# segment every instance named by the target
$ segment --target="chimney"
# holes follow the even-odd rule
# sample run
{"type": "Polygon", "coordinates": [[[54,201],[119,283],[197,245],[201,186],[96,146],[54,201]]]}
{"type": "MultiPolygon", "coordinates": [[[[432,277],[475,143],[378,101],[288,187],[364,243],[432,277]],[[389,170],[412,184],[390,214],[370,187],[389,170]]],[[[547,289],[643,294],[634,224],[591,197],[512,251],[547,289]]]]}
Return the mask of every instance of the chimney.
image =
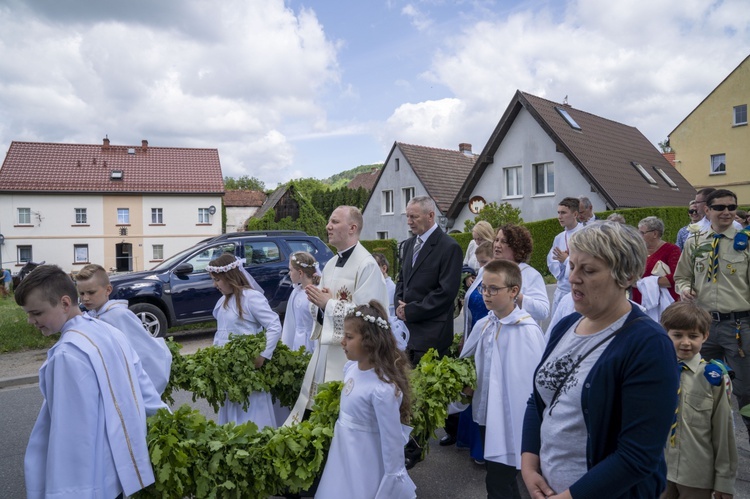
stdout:
{"type": "Polygon", "coordinates": [[[473,156],[472,149],[472,145],[469,143],[460,143],[459,146],[459,152],[460,152],[467,156],[473,156]]]}
{"type": "Polygon", "coordinates": [[[108,150],[110,146],[110,141],[106,135],[105,138],[103,140],[103,144],[102,149],[104,150],[108,150]]]}
{"type": "Polygon", "coordinates": [[[142,148],[143,152],[146,152],[148,148],[148,141],[144,139],[142,141],[142,148]]]}

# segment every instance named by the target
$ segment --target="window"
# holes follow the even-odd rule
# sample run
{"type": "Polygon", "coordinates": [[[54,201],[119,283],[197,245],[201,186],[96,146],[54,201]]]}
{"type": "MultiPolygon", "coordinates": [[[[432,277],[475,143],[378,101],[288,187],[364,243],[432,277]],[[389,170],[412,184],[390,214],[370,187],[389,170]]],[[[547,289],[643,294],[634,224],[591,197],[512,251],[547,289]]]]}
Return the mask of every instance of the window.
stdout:
{"type": "Polygon", "coordinates": [[[677,184],[670,178],[664,170],[658,167],[654,167],[654,169],[671,188],[678,188],[677,184]]]}
{"type": "Polygon", "coordinates": [[[230,243],[208,248],[193,256],[184,263],[189,263],[193,269],[192,273],[205,272],[209,262],[225,253],[235,254],[235,245],[230,243]]]}
{"type": "Polygon", "coordinates": [[[388,239],[388,232],[386,231],[381,231],[377,232],[377,239],[384,240],[384,239],[388,239]]]}
{"type": "Polygon", "coordinates": [[[154,224],[163,224],[163,209],[161,208],[152,208],[151,211],[151,223],[154,224]]]}
{"type": "Polygon", "coordinates": [[[509,167],[504,169],[504,182],[505,186],[504,197],[519,197],[523,195],[522,188],[522,166],[517,166],[515,167],[509,167]]]}
{"type": "Polygon", "coordinates": [[[733,125],[746,125],[748,121],[747,120],[747,103],[742,105],[736,106],[733,109],[733,116],[734,118],[733,125]]]}
{"type": "Polygon", "coordinates": [[[89,253],[87,244],[75,244],[74,247],[74,263],[89,263],[89,253]]]}
{"type": "Polygon", "coordinates": [[[717,154],[715,155],[711,155],[711,169],[710,174],[725,174],[726,172],[725,154],[717,154]]]}
{"type": "Polygon", "coordinates": [[[382,214],[393,214],[393,190],[386,190],[382,192],[382,214]]]}
{"type": "Polygon", "coordinates": [[[409,187],[407,188],[403,188],[402,190],[402,194],[404,201],[403,208],[403,212],[405,212],[409,201],[414,197],[415,197],[415,188],[413,187],[409,187]]]}
{"type": "Polygon", "coordinates": [[[244,251],[247,264],[262,264],[274,262],[278,262],[281,258],[279,249],[276,243],[272,241],[253,241],[244,243],[244,251]]]}
{"type": "Polygon", "coordinates": [[[198,223],[201,224],[208,224],[210,223],[209,218],[210,214],[209,212],[209,208],[199,208],[198,211],[198,223]]]}
{"type": "Polygon", "coordinates": [[[85,208],[75,208],[75,224],[87,224],[87,209],[85,208]]]}
{"type": "Polygon", "coordinates": [[[581,131],[581,127],[577,123],[572,117],[567,110],[558,107],[554,107],[560,115],[564,118],[571,128],[581,131]]]}
{"type": "Polygon", "coordinates": [[[163,260],[163,244],[155,244],[153,245],[152,246],[152,260],[163,260]]]}
{"type": "Polygon", "coordinates": [[[533,165],[534,175],[534,186],[536,195],[547,194],[554,194],[554,167],[553,163],[545,163],[543,164],[537,164],[533,165]]]}
{"type": "Polygon", "coordinates": [[[18,220],[18,225],[31,225],[31,212],[30,208],[17,208],[18,220]]]}
{"type": "Polygon", "coordinates": [[[117,224],[128,224],[130,223],[129,218],[129,208],[118,208],[117,211],[117,224]]]}
{"type": "Polygon", "coordinates": [[[304,251],[309,253],[315,257],[319,252],[319,251],[311,242],[303,240],[287,240],[287,243],[292,251],[293,252],[304,251]]]}
{"type": "Polygon", "coordinates": [[[18,245],[17,248],[17,263],[20,264],[27,263],[32,261],[32,245],[18,245]]]}
{"type": "Polygon", "coordinates": [[[631,162],[631,164],[641,175],[648,183],[652,185],[656,185],[657,184],[656,180],[652,177],[640,163],[635,162],[631,162]]]}
{"type": "Polygon", "coordinates": [[[395,158],[395,171],[399,171],[400,169],[400,158],[395,158]]]}

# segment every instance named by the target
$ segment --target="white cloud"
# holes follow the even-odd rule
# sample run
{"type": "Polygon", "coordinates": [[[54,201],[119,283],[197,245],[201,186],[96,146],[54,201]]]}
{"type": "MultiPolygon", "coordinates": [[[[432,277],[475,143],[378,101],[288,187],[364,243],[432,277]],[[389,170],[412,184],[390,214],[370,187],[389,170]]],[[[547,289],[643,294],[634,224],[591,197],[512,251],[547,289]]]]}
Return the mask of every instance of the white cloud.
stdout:
{"type": "Polygon", "coordinates": [[[412,25],[419,31],[425,31],[431,27],[433,23],[431,19],[418,8],[412,4],[407,4],[402,8],[401,13],[409,18],[412,25]]]}

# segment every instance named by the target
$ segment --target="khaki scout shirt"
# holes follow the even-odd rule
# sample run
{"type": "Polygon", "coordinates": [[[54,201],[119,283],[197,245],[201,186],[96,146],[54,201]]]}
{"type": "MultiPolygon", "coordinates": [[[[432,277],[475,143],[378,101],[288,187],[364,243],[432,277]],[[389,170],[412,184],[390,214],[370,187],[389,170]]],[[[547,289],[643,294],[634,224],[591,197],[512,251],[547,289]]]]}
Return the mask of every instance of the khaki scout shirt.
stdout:
{"type": "Polygon", "coordinates": [[[714,233],[713,229],[698,234],[697,243],[698,251],[696,251],[696,234],[689,234],[682,253],[674,274],[675,288],[678,293],[690,289],[691,283],[697,295],[697,304],[706,310],[724,313],[746,311],[750,310],[750,250],[736,251],[733,246],[736,230],[732,226],[724,232],[724,237],[719,242],[719,270],[716,282],[708,281],[708,264],[712,254],[711,247],[714,233]]]}
{"type": "Polygon", "coordinates": [[[689,487],[714,490],[733,495],[738,463],[738,459],[732,417],[732,411],[726,389],[727,376],[723,377],[721,386],[710,385],[703,374],[707,363],[701,363],[701,355],[697,355],[684,363],[689,367],[681,373],[680,385],[681,389],[677,416],[678,422],[674,448],[668,441],[665,450],[665,456],[667,463],[667,480],[689,487]]]}

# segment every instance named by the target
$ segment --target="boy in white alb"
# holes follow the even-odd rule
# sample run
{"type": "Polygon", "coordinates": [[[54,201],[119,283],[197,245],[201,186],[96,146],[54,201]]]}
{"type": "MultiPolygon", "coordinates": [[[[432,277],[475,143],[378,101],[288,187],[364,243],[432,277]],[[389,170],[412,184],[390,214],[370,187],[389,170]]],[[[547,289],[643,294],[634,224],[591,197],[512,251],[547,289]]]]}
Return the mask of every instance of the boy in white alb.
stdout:
{"type": "Polygon", "coordinates": [[[521,436],[526,403],[532,391],[533,373],[544,351],[545,341],[540,327],[528,313],[514,304],[522,283],[521,271],[517,264],[508,260],[493,260],[484,266],[481,288],[488,315],[477,322],[463,347],[461,358],[474,356],[477,374],[477,386],[473,394],[472,404],[474,421],[480,426],[480,432],[484,441],[484,458],[487,471],[486,482],[488,497],[520,498],[516,477],[521,466],[521,436]]]}
{"type": "Polygon", "coordinates": [[[569,266],[569,256],[568,241],[571,235],[580,229],[584,226],[578,221],[579,199],[571,197],[565,197],[558,205],[557,213],[559,223],[565,229],[555,237],[553,244],[547,256],[547,263],[549,271],[557,279],[557,284],[551,308],[551,315],[553,315],[558,304],[564,295],[570,292],[569,275],[570,271],[569,266]]]}
{"type": "Polygon", "coordinates": [[[120,331],[103,322],[83,315],[78,307],[76,288],[71,278],[57,266],[43,265],[33,270],[20,284],[15,295],[16,301],[28,315],[28,321],[46,335],[62,332],[60,339],[48,352],[47,359],[39,371],[39,384],[44,400],[27,447],[24,464],[27,496],[31,498],[67,498],[92,497],[114,498],[121,494],[130,495],[154,482],[154,478],[146,441],[146,417],[167,406],[160,399],[149,378],[143,370],[139,358],[120,331]]]}
{"type": "Polygon", "coordinates": [[[75,277],[78,291],[82,305],[86,308],[89,316],[102,320],[122,331],[141,360],[143,368],[149,376],[158,393],[162,394],[168,383],[170,375],[172,356],[163,338],[155,338],[150,335],[140,320],[129,308],[127,300],[108,300],[112,289],[106,270],[101,265],[90,264],[83,267],[75,277]]]}

